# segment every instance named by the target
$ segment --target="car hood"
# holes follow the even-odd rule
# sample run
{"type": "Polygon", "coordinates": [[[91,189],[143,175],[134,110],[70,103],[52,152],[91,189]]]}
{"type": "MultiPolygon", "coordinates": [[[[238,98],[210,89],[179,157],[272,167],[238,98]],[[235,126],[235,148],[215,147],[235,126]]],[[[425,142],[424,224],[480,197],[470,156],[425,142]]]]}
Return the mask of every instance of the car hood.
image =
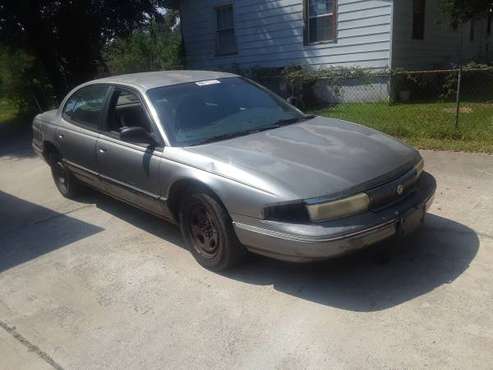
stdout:
{"type": "Polygon", "coordinates": [[[386,135],[363,126],[336,119],[317,117],[308,121],[254,134],[208,144],[190,147],[185,150],[201,157],[201,163],[205,163],[204,158],[213,161],[213,166],[209,166],[207,170],[228,177],[238,177],[238,181],[255,182],[257,188],[260,183],[263,190],[278,194],[282,193],[292,199],[306,199],[320,197],[336,197],[362,190],[389,180],[410,169],[416,164],[420,157],[419,153],[414,149],[386,135]]]}

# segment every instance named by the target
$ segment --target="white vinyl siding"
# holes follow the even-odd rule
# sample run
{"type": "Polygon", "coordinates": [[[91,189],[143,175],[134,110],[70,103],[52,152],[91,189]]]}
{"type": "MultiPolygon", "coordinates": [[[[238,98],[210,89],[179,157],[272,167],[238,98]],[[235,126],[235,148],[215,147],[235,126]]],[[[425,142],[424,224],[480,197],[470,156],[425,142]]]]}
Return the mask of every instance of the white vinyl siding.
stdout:
{"type": "Polygon", "coordinates": [[[188,68],[206,69],[268,67],[279,67],[298,64],[318,67],[341,66],[349,67],[356,66],[379,69],[389,67],[391,32],[392,4],[389,0],[341,0],[337,1],[336,36],[335,41],[328,43],[324,42],[305,46],[304,33],[304,0],[235,0],[227,2],[223,0],[181,0],[182,21],[188,68]],[[214,9],[219,6],[233,3],[234,27],[237,51],[236,55],[220,56],[216,55],[216,17],[214,9]]]}

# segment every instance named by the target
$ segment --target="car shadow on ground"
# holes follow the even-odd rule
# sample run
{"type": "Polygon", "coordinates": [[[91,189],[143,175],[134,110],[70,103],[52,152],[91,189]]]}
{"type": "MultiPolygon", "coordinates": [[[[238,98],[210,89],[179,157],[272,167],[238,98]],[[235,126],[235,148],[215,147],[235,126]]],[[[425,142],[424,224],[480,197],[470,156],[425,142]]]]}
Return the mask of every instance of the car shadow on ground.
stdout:
{"type": "Polygon", "coordinates": [[[102,228],[79,220],[0,191],[0,273],[6,270],[31,260],[55,250],[100,232],[102,228]]]}
{"type": "Polygon", "coordinates": [[[468,267],[479,249],[479,239],[476,233],[468,227],[436,215],[429,214],[423,227],[417,232],[406,239],[391,240],[356,254],[328,261],[303,265],[296,265],[263,259],[254,264],[246,265],[227,275],[228,277],[252,284],[271,285],[277,290],[310,301],[342,309],[361,312],[379,311],[395,306],[422,295],[444,284],[450,283],[462,274],[468,267]]]}
{"type": "MultiPolygon", "coordinates": [[[[422,295],[444,284],[448,284],[457,278],[466,270],[477,253],[480,243],[476,232],[466,226],[440,216],[429,214],[424,225],[418,232],[406,239],[392,240],[359,253],[323,262],[306,264],[295,264],[254,256],[245,264],[221,275],[227,278],[255,285],[272,286],[276,290],[309,301],[342,309],[361,312],[379,311],[395,306],[422,295]]],[[[99,208],[138,227],[180,247],[184,247],[178,228],[161,220],[101,195],[96,195],[96,203],[99,208]]]]}

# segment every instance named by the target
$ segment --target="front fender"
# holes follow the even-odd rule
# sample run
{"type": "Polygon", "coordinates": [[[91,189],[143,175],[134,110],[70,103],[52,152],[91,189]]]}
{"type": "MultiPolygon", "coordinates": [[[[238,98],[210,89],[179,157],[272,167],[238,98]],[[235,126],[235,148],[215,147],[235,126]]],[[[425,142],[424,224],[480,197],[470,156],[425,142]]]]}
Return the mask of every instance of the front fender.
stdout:
{"type": "Polygon", "coordinates": [[[280,201],[279,196],[275,194],[265,190],[253,187],[247,184],[186,164],[175,161],[163,156],[161,159],[160,170],[163,189],[162,198],[168,199],[172,186],[178,182],[186,180],[201,183],[209,188],[220,198],[233,220],[235,219],[235,215],[240,215],[258,218],[262,218],[262,212],[266,205],[280,201]]]}

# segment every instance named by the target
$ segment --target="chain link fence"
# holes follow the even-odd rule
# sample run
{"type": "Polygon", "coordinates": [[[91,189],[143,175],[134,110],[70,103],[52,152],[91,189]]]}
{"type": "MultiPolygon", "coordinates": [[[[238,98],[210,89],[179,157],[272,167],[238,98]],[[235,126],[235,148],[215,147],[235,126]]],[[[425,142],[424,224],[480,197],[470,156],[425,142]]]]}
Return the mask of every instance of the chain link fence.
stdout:
{"type": "Polygon", "coordinates": [[[290,79],[285,76],[270,77],[259,79],[261,83],[280,94],[305,111],[321,115],[343,119],[372,127],[422,147],[493,152],[493,68],[483,67],[481,68],[458,68],[442,70],[418,71],[408,71],[400,70],[375,73],[367,73],[337,78],[326,78],[290,79]]]}

